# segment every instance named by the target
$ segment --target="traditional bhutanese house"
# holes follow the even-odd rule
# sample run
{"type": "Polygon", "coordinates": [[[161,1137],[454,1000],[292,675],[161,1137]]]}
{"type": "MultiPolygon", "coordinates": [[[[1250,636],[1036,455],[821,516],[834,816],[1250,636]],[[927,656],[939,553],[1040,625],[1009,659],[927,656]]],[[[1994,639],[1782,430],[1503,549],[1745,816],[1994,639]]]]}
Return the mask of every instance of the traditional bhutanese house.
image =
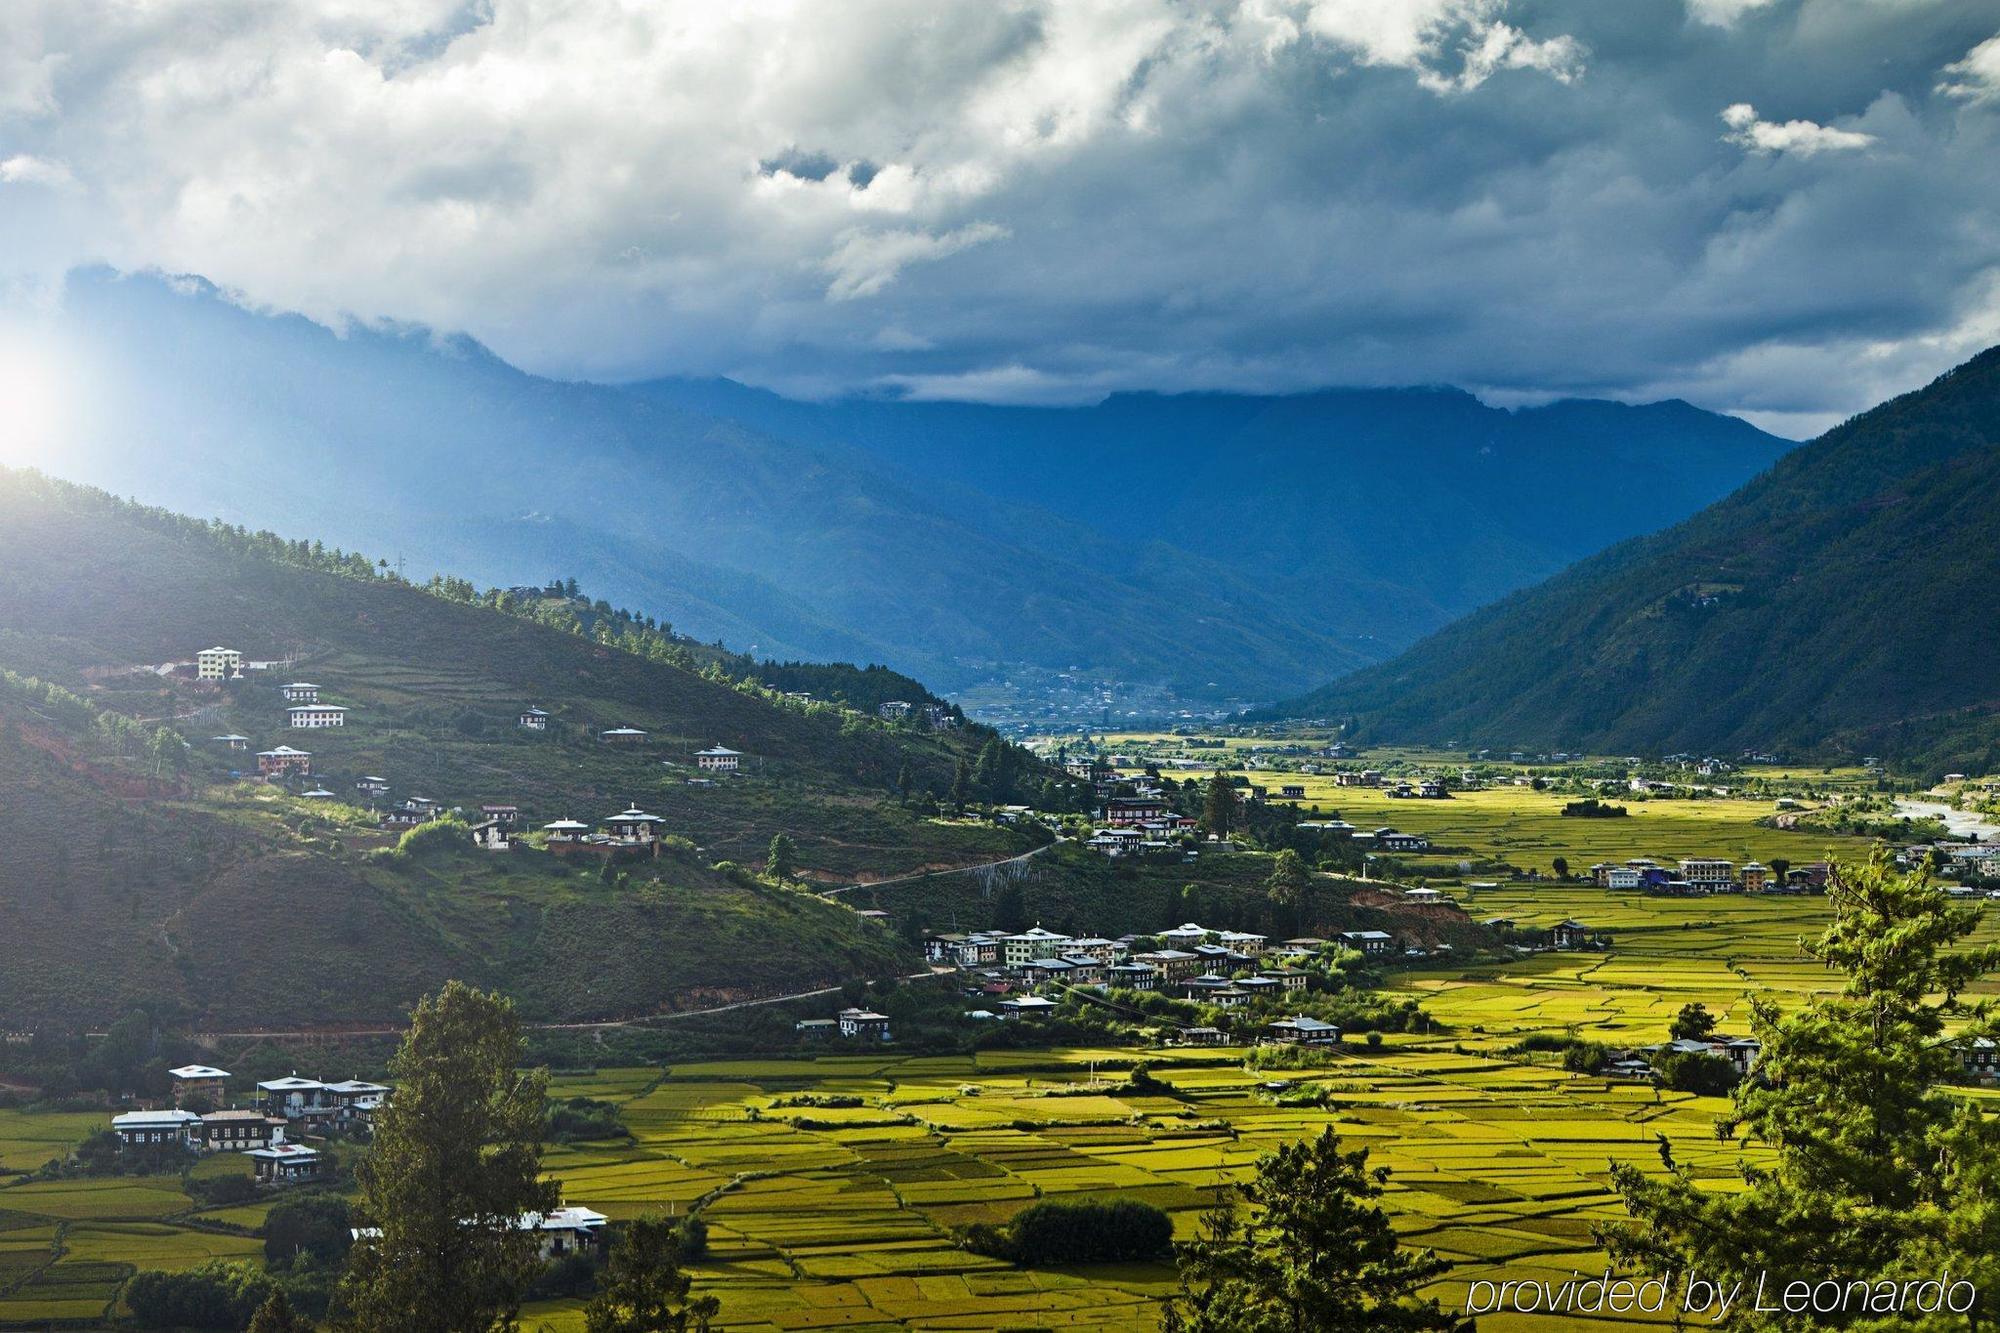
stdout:
{"type": "Polygon", "coordinates": [[[321,1154],[316,1150],[299,1143],[277,1142],[263,1147],[249,1150],[246,1154],[252,1162],[255,1180],[261,1185],[276,1186],[295,1183],[316,1178],[321,1172],[321,1154]]]}
{"type": "Polygon", "coordinates": [[[212,743],[221,745],[232,751],[247,751],[250,741],[248,737],[236,734],[211,737],[212,743]]]}
{"type": "Polygon", "coordinates": [[[738,772],[740,767],[741,753],[723,746],[717,745],[698,752],[695,757],[699,768],[706,771],[723,772],[738,772]]]}
{"type": "Polygon", "coordinates": [[[1020,965],[1020,972],[1029,985],[1040,985],[1052,982],[1065,983],[1070,981],[1075,970],[1074,965],[1060,958],[1038,958],[1020,965]]]}
{"type": "Polygon", "coordinates": [[[537,1253],[546,1262],[594,1249],[603,1244],[607,1216],[585,1207],[562,1206],[545,1215],[525,1214],[518,1224],[521,1229],[534,1231],[538,1239],[537,1253]]]}
{"type": "Polygon", "coordinates": [[[487,819],[471,825],[468,832],[470,842],[476,849],[503,852],[511,850],[507,826],[496,819],[487,819]]]}
{"type": "Polygon", "coordinates": [[[1288,992],[1304,991],[1309,983],[1309,974],[1301,970],[1290,968],[1277,968],[1258,973],[1259,978],[1266,978],[1277,982],[1281,990],[1288,992]]]}
{"type": "Polygon", "coordinates": [[[203,1114],[197,1131],[202,1151],[212,1152],[225,1151],[244,1152],[267,1147],[282,1140],[286,1121],[253,1109],[225,1109],[203,1114]]]}
{"type": "Polygon", "coordinates": [[[1100,937],[1089,937],[1072,941],[1065,947],[1064,956],[1085,955],[1107,964],[1117,961],[1127,953],[1127,947],[1118,941],[1100,937]]]}
{"type": "Polygon", "coordinates": [[[259,1082],[256,1086],[264,1109],[271,1115],[282,1117],[289,1121],[305,1121],[331,1119],[337,1109],[324,1095],[326,1085],[318,1080],[300,1077],[295,1072],[287,1077],[259,1082]]]}
{"type": "Polygon", "coordinates": [[[838,1021],[834,1019],[803,1019],[795,1022],[794,1027],[795,1033],[809,1037],[826,1038],[838,1034],[838,1021]]]}
{"type": "Polygon", "coordinates": [[[1236,983],[1238,988],[1255,998],[1266,998],[1283,993],[1284,989],[1283,984],[1275,978],[1259,976],[1238,979],[1236,983]]]}
{"type": "Polygon", "coordinates": [[[1225,1044],[1226,1038],[1222,1030],[1208,1026],[1196,1026],[1182,1029],[1178,1039],[1180,1044],[1192,1046],[1219,1046],[1225,1044]]]}
{"type": "Polygon", "coordinates": [[[243,657],[241,651],[218,646],[198,651],[196,658],[198,680],[217,681],[241,677],[243,657]]]}
{"type": "Polygon", "coordinates": [[[628,726],[620,726],[599,732],[601,741],[606,744],[635,745],[644,743],[649,735],[646,731],[628,726]]]}
{"type": "Polygon", "coordinates": [[[1966,1076],[1979,1082],[1991,1082],[2000,1077],[2000,1047],[1991,1038],[1977,1037],[1954,1042],[1953,1049],[1966,1076]]]}
{"type": "Polygon", "coordinates": [[[294,682],[282,687],[283,697],[288,704],[301,705],[313,705],[319,702],[320,688],[317,684],[306,682],[294,682]]]}
{"type": "Polygon", "coordinates": [[[305,776],[311,773],[311,753],[281,745],[271,750],[258,752],[257,757],[259,773],[266,777],[305,776]]]}
{"type": "Polygon", "coordinates": [[[1159,979],[1152,968],[1137,962],[1114,964],[1107,969],[1107,983],[1115,988],[1139,991],[1148,991],[1156,989],[1159,979]]]}
{"type": "Polygon", "coordinates": [[[1133,955],[1132,962],[1149,966],[1161,982],[1168,985],[1188,979],[1199,972],[1202,962],[1200,956],[1192,952],[1175,949],[1161,949],[1133,955]]]}
{"type": "Polygon", "coordinates": [[[559,855],[569,854],[584,847],[586,837],[590,830],[588,824],[572,819],[561,819],[541,826],[547,835],[546,850],[559,855]]]}
{"type": "Polygon", "coordinates": [[[322,704],[292,706],[287,709],[288,725],[293,729],[311,729],[345,727],[348,710],[342,706],[322,704]]]}
{"type": "Polygon", "coordinates": [[[1747,892],[1762,892],[1770,885],[1771,875],[1770,868],[1756,861],[1746,862],[1740,869],[1739,876],[1742,887],[1747,892]]]}
{"type": "Polygon", "coordinates": [[[885,1041],[890,1040],[890,1021],[887,1015],[851,1006],[840,1011],[837,1018],[840,1035],[845,1038],[870,1038],[885,1041]]]}
{"type": "Polygon", "coordinates": [[[351,1078],[323,1085],[322,1098],[335,1108],[337,1117],[343,1120],[366,1120],[385,1105],[392,1093],[391,1086],[351,1078]]]}
{"type": "Polygon", "coordinates": [[[624,846],[652,845],[659,837],[658,828],[666,821],[634,806],[604,820],[604,833],[611,841],[624,846]]]}
{"type": "Polygon", "coordinates": [[[1281,798],[1289,800],[1302,800],[1305,796],[1305,787],[1301,784],[1286,784],[1281,786],[1280,791],[1281,798]]]}
{"type": "Polygon", "coordinates": [[[1056,1002],[1043,997],[1030,995],[1005,999],[999,1002],[998,1007],[1003,1018],[1012,1019],[1043,1016],[1052,1013],[1059,1008],[1056,1002]]]}
{"type": "Polygon", "coordinates": [[[226,1098],[226,1085],[230,1076],[229,1072],[212,1066],[192,1064],[170,1069],[171,1091],[177,1108],[192,1100],[200,1100],[219,1106],[226,1098]]]}
{"type": "Polygon", "coordinates": [[[1572,918],[1559,923],[1550,930],[1552,948],[1560,950],[1571,950],[1581,948],[1591,938],[1592,932],[1585,924],[1572,918]]]}
{"type": "Polygon", "coordinates": [[[124,1147],[145,1148],[188,1145],[194,1130],[202,1120],[198,1114],[181,1109],[126,1112],[112,1118],[112,1129],[124,1147]]]}
{"type": "Polygon", "coordinates": [[[497,821],[510,829],[519,823],[520,811],[517,806],[510,804],[489,804],[481,804],[480,811],[483,818],[497,821]]]}
{"type": "Polygon", "coordinates": [[[551,715],[546,711],[538,707],[530,706],[522,711],[517,717],[517,728],[534,731],[546,731],[550,725],[551,715]]]}
{"type": "Polygon", "coordinates": [[[1344,945],[1370,955],[1377,955],[1386,953],[1393,942],[1393,937],[1386,932],[1376,930],[1342,931],[1339,938],[1344,945]]]}
{"type": "Polygon", "coordinates": [[[387,780],[378,776],[368,775],[357,780],[355,784],[356,791],[366,797],[374,797],[386,794],[390,789],[390,784],[387,780]]]}
{"type": "Polygon", "coordinates": [[[1195,923],[1190,922],[1174,928],[1158,932],[1156,938],[1165,946],[1176,948],[1188,948],[1206,941],[1213,932],[1195,923]]]}
{"type": "Polygon", "coordinates": [[[1240,955],[1252,957],[1261,955],[1265,950],[1268,938],[1261,934],[1236,931],[1223,931],[1216,937],[1219,943],[1240,955]]]}
{"type": "Polygon", "coordinates": [[[1341,1030],[1336,1026],[1309,1016],[1300,1015],[1294,1017],[1276,1020],[1266,1025],[1266,1035],[1273,1040],[1289,1044],[1310,1045],[1338,1044],[1341,1030]]]}
{"type": "Polygon", "coordinates": [[[321,786],[300,793],[303,799],[323,800],[332,799],[336,796],[334,792],[321,786]]]}

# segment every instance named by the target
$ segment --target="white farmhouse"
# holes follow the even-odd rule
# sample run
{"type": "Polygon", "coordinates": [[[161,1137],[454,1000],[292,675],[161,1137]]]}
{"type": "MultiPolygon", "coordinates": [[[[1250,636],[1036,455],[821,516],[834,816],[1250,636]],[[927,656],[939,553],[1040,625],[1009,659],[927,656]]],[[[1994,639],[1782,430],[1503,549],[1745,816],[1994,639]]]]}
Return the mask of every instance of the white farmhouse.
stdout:
{"type": "Polygon", "coordinates": [[[348,709],[337,705],[312,704],[291,707],[286,710],[290,727],[294,729],[313,729],[345,726],[348,709]]]}
{"type": "Polygon", "coordinates": [[[702,770],[722,772],[738,772],[740,765],[741,753],[723,746],[717,745],[698,752],[695,757],[698,765],[702,770]]]}

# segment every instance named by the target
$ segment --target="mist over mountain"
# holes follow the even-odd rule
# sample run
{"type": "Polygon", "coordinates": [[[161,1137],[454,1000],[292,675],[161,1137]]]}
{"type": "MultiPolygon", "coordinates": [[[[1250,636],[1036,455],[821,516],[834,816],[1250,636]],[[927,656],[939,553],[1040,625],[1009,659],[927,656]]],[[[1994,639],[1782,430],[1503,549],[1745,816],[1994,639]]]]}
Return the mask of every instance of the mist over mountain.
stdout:
{"type": "Polygon", "coordinates": [[[1419,643],[1397,658],[1270,710],[1273,715],[1354,717],[1366,738],[1611,752],[1777,748],[1893,755],[1927,768],[1987,771],[2000,762],[2000,671],[1989,648],[2000,599],[1993,562],[2000,501],[2000,349],[1996,347],[1917,391],[1883,404],[1800,448],[1741,490],[1669,530],[1621,544],[1534,588],[1514,595],[1419,643]]]}
{"type": "Polygon", "coordinates": [[[663,381],[620,387],[548,380],[516,371],[473,342],[417,329],[352,328],[339,335],[299,317],[248,312],[199,282],[87,272],[71,278],[59,335],[87,393],[77,438],[44,467],[152,502],[400,557],[413,577],[446,568],[500,584],[574,575],[594,594],[662,616],[681,631],[765,656],[884,661],[950,691],[1027,668],[1162,685],[1187,698],[1271,698],[1380,658],[1460,614],[1619,539],[1676,521],[1769,465],[1786,445],[1741,422],[1672,402],[1639,407],[1584,401],[1506,413],[1453,389],[1351,390],[1285,397],[1117,395],[1093,407],[1047,408],[897,401],[795,402],[726,381],[663,381]]]}

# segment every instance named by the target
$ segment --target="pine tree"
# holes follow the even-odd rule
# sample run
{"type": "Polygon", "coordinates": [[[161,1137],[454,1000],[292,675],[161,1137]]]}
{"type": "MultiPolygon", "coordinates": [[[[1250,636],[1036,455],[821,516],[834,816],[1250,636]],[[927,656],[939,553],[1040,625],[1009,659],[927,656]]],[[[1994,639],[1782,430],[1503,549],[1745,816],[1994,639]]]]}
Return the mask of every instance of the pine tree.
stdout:
{"type": "Polygon", "coordinates": [[[1202,1236],[1182,1249],[1180,1290],[1168,1303],[1164,1325],[1166,1333],[1385,1333],[1456,1329],[1461,1321],[1416,1292],[1451,1267],[1429,1251],[1405,1252],[1379,1203],[1388,1169],[1367,1167],[1368,1150],[1342,1151],[1338,1134],[1329,1126],[1315,1139],[1286,1145],[1259,1160],[1254,1179],[1239,1190],[1251,1208],[1247,1221],[1237,1210],[1235,1196],[1224,1194],[1205,1220],[1202,1236]]]}
{"type": "Polygon", "coordinates": [[[971,775],[965,760],[961,757],[957,763],[951,788],[949,798],[954,814],[963,815],[970,794],[971,775]]]}
{"type": "Polygon", "coordinates": [[[705,1333],[721,1307],[716,1296],[688,1297],[693,1282],[683,1269],[684,1231],[665,1219],[653,1215],[633,1221],[613,1247],[601,1277],[599,1294],[584,1308],[586,1333],[705,1333]]]}
{"type": "Polygon", "coordinates": [[[1311,887],[1311,873],[1303,858],[1296,850],[1286,848],[1279,851],[1275,857],[1272,871],[1266,882],[1267,894],[1273,902],[1296,913],[1304,906],[1311,887]]]}
{"type": "Polygon", "coordinates": [[[1235,787],[1225,775],[1218,773],[1212,777],[1207,785],[1201,825],[1204,831],[1225,838],[1234,826],[1240,803],[1235,787]]]}
{"type": "Polygon", "coordinates": [[[1763,997],[1753,1003],[1753,1032],[1762,1048],[1754,1073],[1736,1087],[1734,1115],[1718,1126],[1718,1136],[1732,1139],[1739,1130],[1771,1151],[1769,1162],[1741,1164],[1745,1189],[1713,1190],[1699,1183],[1685,1164],[1671,1164],[1664,1178],[1648,1177],[1631,1164],[1614,1165],[1613,1178],[1634,1223],[1606,1230],[1603,1239],[1617,1257],[1657,1272],[1698,1270],[1727,1284],[1765,1272],[1808,1280],[1822,1274],[1882,1280],[1935,1277],[1940,1269],[1990,1285],[2000,1274],[2000,1126],[1951,1092],[1958,1062],[1945,1032],[1948,1020],[1967,1024],[1961,1035],[1991,1033],[1989,1002],[1964,1003],[1967,988],[2000,966],[2000,945],[1963,946],[1980,922],[1981,908],[1955,906],[1924,870],[1897,875],[1879,849],[1865,864],[1830,866],[1826,889],[1834,920],[1805,950],[1846,982],[1838,993],[1815,996],[1789,1014],[1763,997]]]}
{"type": "Polygon", "coordinates": [[[519,1227],[520,1217],[554,1208],[559,1186],[540,1178],[547,1076],[519,1070],[520,1024],[509,1001],[454,981],[416,1007],[408,1034],[390,1066],[395,1093],[378,1118],[372,1149],[359,1165],[360,1209],[370,1227],[351,1251],[343,1290],[353,1327],[375,1333],[480,1333],[511,1322],[527,1284],[540,1267],[534,1234],[519,1227]]]}
{"type": "Polygon", "coordinates": [[[797,867],[796,849],[793,839],[785,832],[777,832],[770,839],[767,855],[766,872],[770,877],[782,881],[790,881],[796,877],[797,867]]]}

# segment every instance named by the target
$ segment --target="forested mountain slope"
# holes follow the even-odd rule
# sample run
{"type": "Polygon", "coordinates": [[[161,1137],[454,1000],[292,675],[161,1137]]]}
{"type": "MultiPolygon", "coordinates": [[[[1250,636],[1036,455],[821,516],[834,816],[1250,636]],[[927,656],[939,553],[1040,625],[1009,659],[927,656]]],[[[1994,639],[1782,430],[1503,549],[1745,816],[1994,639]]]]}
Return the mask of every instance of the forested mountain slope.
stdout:
{"type": "Polygon", "coordinates": [[[2000,662],[1991,651],[2000,598],[1995,552],[2000,546],[2000,349],[1993,348],[1922,389],[1879,406],[1795,451],[1740,491],[1665,532],[1624,543],[1449,627],[1397,657],[1272,711],[1275,715],[1355,717],[1362,736],[1466,745],[1549,746],[1611,752],[1779,748],[1894,753],[1931,767],[1992,771],[2000,762],[1993,706],[2000,698],[2000,662]]]}
{"type": "MultiPolygon", "coordinates": [[[[774,832],[795,838],[802,872],[841,881],[1012,855],[1027,844],[998,829],[924,819],[896,799],[897,786],[944,791],[985,737],[899,726],[728,681],[711,664],[698,671],[372,573],[366,559],[213,527],[28,474],[0,471],[0,937],[0,1024],[104,1022],[141,1003],[196,1023],[263,1027],[392,1020],[420,992],[456,975],[510,990],[539,1018],[623,1016],[907,967],[909,947],[877,925],[803,891],[764,883],[715,863],[759,864],[774,832]],[[516,805],[530,827],[563,817],[594,824],[635,802],[661,817],[678,850],[604,872],[533,850],[495,856],[448,837],[420,854],[398,854],[353,785],[371,775],[388,780],[392,801],[421,795],[478,818],[482,804],[516,805]],[[329,799],[230,776],[281,743],[308,750],[329,799]],[[219,686],[164,668],[215,644],[289,663],[219,686]],[[351,710],[344,728],[288,729],[280,686],[300,678],[351,710]],[[718,743],[743,752],[744,775],[700,786],[692,752],[718,743]],[[515,721],[531,703],[553,714],[547,734],[524,732],[515,721]],[[599,732],[624,725],[649,733],[640,745],[606,745],[599,732]],[[245,735],[240,752],[211,738],[245,735]]],[[[798,668],[816,682],[840,672],[798,668]]]]}

